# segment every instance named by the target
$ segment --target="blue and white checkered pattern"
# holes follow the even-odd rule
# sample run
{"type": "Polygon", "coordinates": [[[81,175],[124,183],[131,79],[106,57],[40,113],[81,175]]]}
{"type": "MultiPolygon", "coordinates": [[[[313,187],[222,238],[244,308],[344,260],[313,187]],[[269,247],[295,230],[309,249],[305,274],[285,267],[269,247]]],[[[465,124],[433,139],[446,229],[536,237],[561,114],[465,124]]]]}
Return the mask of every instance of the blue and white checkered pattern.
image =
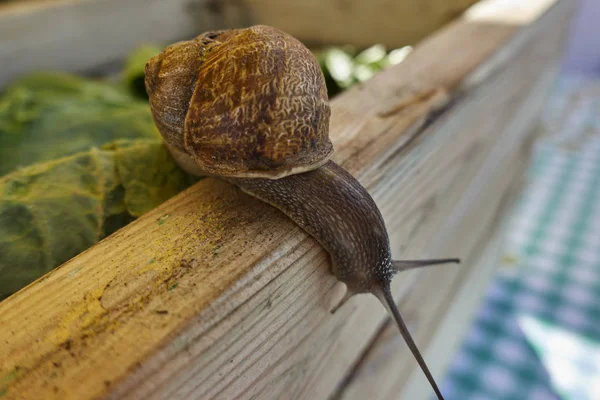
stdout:
{"type": "Polygon", "coordinates": [[[541,127],[545,134],[536,142],[532,165],[529,170],[529,182],[514,214],[504,245],[504,256],[498,273],[488,289],[485,299],[461,348],[451,364],[442,388],[447,400],[471,399],[600,400],[600,82],[564,76],[557,84],[543,115],[541,127]]]}

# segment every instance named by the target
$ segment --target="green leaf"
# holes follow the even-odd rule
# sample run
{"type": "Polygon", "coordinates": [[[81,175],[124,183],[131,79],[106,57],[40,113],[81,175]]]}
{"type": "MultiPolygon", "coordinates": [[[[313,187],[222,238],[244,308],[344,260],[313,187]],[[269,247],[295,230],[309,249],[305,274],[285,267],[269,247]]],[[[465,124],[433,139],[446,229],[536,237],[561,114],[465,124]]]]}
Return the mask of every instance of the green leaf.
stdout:
{"type": "Polygon", "coordinates": [[[332,77],[342,88],[346,88],[352,85],[353,81],[352,73],[353,59],[349,54],[338,48],[331,48],[324,54],[324,63],[329,73],[332,77]]]}
{"type": "Polygon", "coordinates": [[[89,247],[103,236],[103,223],[106,212],[115,215],[124,213],[123,194],[117,191],[118,184],[115,180],[115,166],[113,153],[93,150],[86,153],[22,169],[0,179],[0,298],[11,293],[89,247]]]}
{"type": "Polygon", "coordinates": [[[24,77],[9,87],[0,100],[0,176],[0,243],[0,300],[86,249],[101,239],[157,206],[198,180],[182,171],[171,157],[154,125],[148,103],[138,99],[122,85],[85,79],[63,73],[38,73],[24,77]]]}
{"type": "Polygon", "coordinates": [[[354,57],[354,62],[358,64],[368,65],[371,64],[376,64],[381,62],[385,59],[387,55],[386,50],[384,46],[380,44],[376,44],[364,50],[354,57]]]}
{"type": "Polygon", "coordinates": [[[412,48],[408,46],[399,49],[395,49],[387,53],[385,47],[380,44],[376,44],[358,53],[352,46],[330,47],[314,52],[319,63],[324,76],[330,98],[358,83],[363,82],[371,78],[378,72],[390,66],[401,62],[410,52],[412,48]]]}
{"type": "Polygon", "coordinates": [[[155,208],[162,203],[188,187],[199,179],[184,172],[175,162],[164,145],[160,142],[152,141],[139,141],[120,141],[105,147],[114,149],[119,179],[125,190],[124,202],[128,213],[133,216],[138,217],[155,208]]]}
{"type": "Polygon", "coordinates": [[[89,151],[20,169],[0,179],[0,300],[86,249],[101,239],[130,222],[135,218],[154,208],[198,180],[182,171],[176,164],[160,141],[139,139],[135,140],[122,140],[107,144],[101,149],[94,148],[89,151]]]}
{"type": "Polygon", "coordinates": [[[0,175],[6,174],[18,168],[39,162],[48,161],[91,149],[120,138],[160,138],[159,134],[154,125],[148,104],[136,99],[126,92],[110,84],[86,80],[71,75],[56,73],[38,73],[22,79],[10,87],[0,100],[0,175]]]}

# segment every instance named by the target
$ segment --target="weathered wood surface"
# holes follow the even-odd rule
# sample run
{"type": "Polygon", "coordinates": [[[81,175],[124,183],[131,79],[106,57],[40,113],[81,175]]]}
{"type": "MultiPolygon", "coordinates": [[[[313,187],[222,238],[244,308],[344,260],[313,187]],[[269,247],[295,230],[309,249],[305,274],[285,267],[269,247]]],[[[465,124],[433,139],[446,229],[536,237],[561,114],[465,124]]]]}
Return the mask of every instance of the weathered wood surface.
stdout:
{"type": "Polygon", "coordinates": [[[350,44],[364,48],[380,42],[395,47],[412,44],[457,16],[476,0],[421,0],[417,1],[355,0],[333,1],[307,0],[158,0],[29,0],[0,3],[0,89],[21,74],[40,69],[58,69],[78,72],[111,68],[130,53],[135,47],[145,43],[167,43],[188,38],[208,30],[245,26],[259,23],[277,26],[304,41],[316,44],[350,44]]]}
{"type": "MultiPolygon", "coordinates": [[[[0,391],[5,399],[170,398],[327,398],[369,345],[385,315],[383,308],[370,296],[356,297],[332,316],[327,309],[340,293],[330,272],[327,255],[317,243],[276,210],[215,179],[206,179],[0,303],[0,391]]],[[[394,281],[394,293],[406,299],[401,308],[410,322],[418,321],[417,340],[425,351],[436,327],[435,320],[444,314],[462,280],[473,272],[471,261],[495,223],[493,218],[512,179],[521,168],[519,151],[536,112],[541,93],[547,87],[573,3],[562,0],[529,25],[461,19],[422,43],[404,62],[332,101],[331,135],[336,149],[335,160],[352,172],[371,191],[387,222],[395,257],[460,256],[467,261],[461,266],[405,273],[394,281]],[[422,127],[431,112],[458,93],[462,94],[423,132],[422,127]]],[[[398,345],[396,356],[407,363],[393,368],[404,383],[412,358],[398,345]]],[[[350,386],[341,393],[352,396],[350,386]]]]}
{"type": "MultiPolygon", "coordinates": [[[[478,307],[490,280],[501,261],[502,256],[501,251],[508,219],[512,214],[511,209],[520,191],[521,181],[516,177],[513,183],[500,199],[491,199],[500,201],[492,220],[488,222],[493,228],[480,237],[476,247],[470,254],[470,269],[461,273],[454,282],[448,283],[453,293],[451,301],[442,312],[438,309],[434,315],[439,319],[428,327],[436,330],[428,344],[424,355],[432,362],[431,368],[437,376],[446,368],[449,358],[457,349],[464,334],[469,328],[474,313],[478,307]]],[[[404,351],[404,344],[398,340],[397,328],[388,320],[371,344],[353,371],[345,380],[332,399],[372,398],[377,399],[431,399],[431,388],[421,376],[422,372],[403,365],[408,359],[410,363],[410,354],[404,351]]],[[[428,302],[427,298],[408,299],[408,292],[400,303],[404,313],[412,316],[409,323],[411,331],[417,333],[421,340],[424,327],[423,314],[410,310],[418,306],[416,302],[428,302]]],[[[433,274],[416,282],[411,289],[410,293],[428,290],[440,281],[433,274]]],[[[527,158],[523,151],[514,169],[524,166],[527,158]]]]}
{"type": "MultiPolygon", "coordinates": [[[[502,132],[469,191],[464,193],[463,210],[452,215],[468,227],[469,235],[458,234],[450,224],[441,228],[440,239],[429,248],[435,252],[443,252],[461,245],[470,248],[468,259],[479,261],[470,263],[468,268],[456,273],[452,270],[431,272],[412,287],[400,304],[401,312],[408,316],[407,325],[422,348],[426,348],[425,357],[433,362],[430,368],[437,377],[442,375],[468,326],[491,273],[498,264],[497,259],[481,259],[481,253],[490,258],[498,246],[497,229],[502,223],[499,219],[507,216],[513,187],[518,187],[529,156],[529,149],[536,121],[530,117],[539,113],[544,104],[548,90],[556,74],[560,48],[557,44],[564,43],[569,12],[564,17],[556,12],[545,17],[537,27],[527,30],[513,41],[515,54],[510,66],[501,73],[489,78],[472,96],[473,105],[463,105],[468,111],[485,115],[485,120],[467,116],[461,129],[481,130],[483,124],[491,132],[502,132]],[[497,96],[513,104],[493,106],[486,96],[497,96]],[[484,104],[488,112],[478,111],[477,103],[484,104]],[[440,304],[439,297],[445,297],[446,301],[440,304]],[[495,240],[490,244],[488,239],[495,235],[495,240]],[[433,307],[432,311],[426,312],[427,307],[433,307]],[[436,293],[433,299],[429,293],[436,293]]],[[[352,372],[337,390],[334,399],[423,399],[431,397],[430,386],[397,333],[397,326],[388,322],[363,354],[352,372]]],[[[513,21],[525,22],[533,16],[526,11],[521,16],[498,9],[495,15],[472,12],[474,18],[498,21],[501,14],[513,21]]],[[[437,124],[453,124],[440,119],[437,124]]],[[[499,53],[501,58],[508,55],[499,53]]],[[[451,118],[459,118],[458,113],[451,118]]]]}
{"type": "MultiPolygon", "coordinates": [[[[495,93],[500,93],[507,88],[514,94],[504,99],[515,101],[500,118],[489,119],[490,132],[503,133],[488,154],[475,181],[464,195],[463,204],[470,206],[455,211],[453,217],[460,219],[462,228],[443,226],[440,233],[443,242],[438,241],[432,247],[436,252],[445,251],[462,246],[470,249],[466,257],[468,264],[459,270],[437,271],[431,272],[405,292],[400,306],[415,339],[425,351],[425,356],[430,362],[430,368],[435,375],[441,377],[462,335],[467,329],[494,267],[498,265],[497,260],[479,261],[482,252],[489,256],[488,245],[502,221],[508,214],[512,198],[528,159],[530,142],[533,131],[531,115],[539,112],[546,97],[547,88],[554,73],[554,63],[540,69],[538,80],[532,76],[536,71],[530,68],[527,75],[532,79],[530,83],[521,82],[520,88],[505,79],[499,79],[495,88],[495,93]],[[440,303],[440,298],[446,298],[445,302],[440,303]]],[[[377,335],[344,385],[338,389],[336,399],[424,399],[430,397],[431,389],[402,340],[397,334],[397,327],[389,322],[377,335]]],[[[511,68],[514,75],[524,65],[516,64],[511,68]]],[[[480,128],[475,125],[467,129],[473,131],[480,128]]],[[[494,113],[492,107],[486,114],[494,113]]]]}

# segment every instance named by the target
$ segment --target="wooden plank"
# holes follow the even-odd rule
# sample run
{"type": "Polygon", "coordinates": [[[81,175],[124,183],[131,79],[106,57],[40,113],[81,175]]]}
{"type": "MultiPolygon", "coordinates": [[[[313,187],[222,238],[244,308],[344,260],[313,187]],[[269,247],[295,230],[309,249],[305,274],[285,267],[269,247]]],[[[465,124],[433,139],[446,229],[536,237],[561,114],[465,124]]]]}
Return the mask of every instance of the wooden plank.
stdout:
{"type": "Polygon", "coordinates": [[[54,69],[81,72],[115,70],[119,62],[138,46],[147,43],[168,43],[190,37],[207,30],[244,26],[261,23],[276,26],[307,42],[326,44],[350,44],[360,47],[381,43],[394,47],[414,43],[452,19],[476,0],[430,0],[417,2],[377,0],[368,1],[348,0],[337,2],[282,0],[273,1],[263,0],[179,0],[159,1],[137,0],[30,0],[0,4],[0,90],[19,75],[35,70],[54,69]]]}
{"type": "MultiPolygon", "coordinates": [[[[497,264],[492,255],[497,252],[504,223],[498,218],[506,218],[515,188],[521,184],[521,171],[526,167],[533,131],[531,115],[538,115],[547,97],[547,90],[556,75],[557,63],[552,61],[540,68],[531,82],[536,82],[532,89],[524,80],[524,93],[530,93],[523,102],[519,103],[516,114],[506,119],[507,126],[500,125],[492,129],[503,133],[502,138],[486,162],[487,170],[480,171],[478,182],[473,184],[472,193],[466,193],[462,212],[454,216],[469,226],[472,234],[467,237],[456,235],[450,224],[442,228],[441,237],[454,238],[442,244],[432,244],[433,251],[438,252],[456,247],[456,241],[477,240],[466,261],[474,259],[469,270],[450,276],[441,277],[439,273],[431,273],[415,284],[400,305],[401,312],[412,317],[407,323],[427,359],[434,360],[436,364],[429,366],[433,374],[441,377],[468,326],[485,288],[486,283],[497,264]],[[445,295],[446,302],[431,301],[426,294],[434,292],[438,298],[445,295]],[[475,207],[485,207],[492,212],[487,215],[475,207]],[[474,196],[481,198],[478,203],[473,202],[474,196]],[[425,293],[420,296],[411,293],[425,293]]],[[[389,321],[377,336],[333,397],[339,399],[377,398],[382,399],[426,399],[431,397],[430,386],[397,333],[397,327],[389,321]]],[[[554,51],[554,60],[560,55],[548,42],[562,43],[565,38],[565,25],[560,29],[556,29],[550,36],[542,29],[537,32],[538,38],[523,46],[519,59],[535,58],[536,51],[550,54],[554,51]],[[547,47],[541,50],[545,42],[547,47]]],[[[536,15],[531,8],[524,9],[520,17],[506,12],[506,7],[493,8],[499,13],[490,15],[489,10],[479,8],[483,3],[466,13],[465,18],[498,22],[504,16],[524,24],[536,15]]],[[[515,76],[504,78],[499,85],[513,84],[515,76]]],[[[525,76],[521,66],[515,65],[513,73],[525,76]]],[[[559,19],[548,18],[546,24],[560,24],[559,19]]],[[[507,54],[498,54],[497,59],[505,58],[507,54]]],[[[527,41],[527,35],[522,35],[520,40],[527,41]]],[[[502,90],[499,86],[492,93],[502,90]]]]}
{"type": "MultiPolygon", "coordinates": [[[[308,236],[276,210],[250,198],[228,184],[208,178],[58,268],[0,304],[0,389],[8,399],[164,398],[302,398],[330,396],[372,338],[386,314],[376,300],[367,296],[357,297],[332,316],[327,310],[337,293],[336,281],[330,274],[327,254],[308,236]]],[[[563,33],[573,3],[563,0],[530,26],[460,20],[421,44],[406,61],[338,97],[332,104],[331,134],[336,150],[335,160],[352,172],[370,190],[385,216],[395,257],[418,257],[425,253],[468,257],[478,242],[473,220],[489,221],[480,226],[489,226],[495,207],[486,207],[489,198],[480,195],[481,170],[491,171],[485,162],[509,131],[508,126],[538,80],[539,66],[555,64],[561,41],[552,39],[563,33]],[[454,103],[424,134],[417,135],[431,111],[453,95],[458,87],[464,100],[454,103]],[[469,49],[467,57],[456,57],[454,48],[469,49]],[[461,219],[467,206],[473,209],[467,222],[461,219]],[[470,193],[468,206],[464,201],[464,193],[470,193]],[[381,117],[393,108],[397,112],[381,117]]],[[[435,274],[434,281],[454,281],[471,270],[467,267],[407,273],[394,281],[394,293],[406,293],[411,285],[435,274]]],[[[442,292],[419,309],[428,323],[449,297],[442,292]]],[[[499,161],[500,169],[518,168],[508,158],[499,161]]],[[[507,191],[508,183],[500,179],[494,193],[507,191]]],[[[530,122],[536,115],[530,112],[521,117],[530,122]]],[[[526,135],[519,131],[512,140],[520,141],[526,135]]],[[[424,300],[411,291],[409,299],[424,300]]],[[[440,289],[433,283],[428,292],[440,289]]]]}
{"type": "Polygon", "coordinates": [[[364,48],[379,42],[391,48],[415,44],[431,33],[450,22],[478,0],[430,0],[408,1],[374,1],[352,0],[335,1],[305,0],[301,1],[287,0],[274,2],[269,0],[246,0],[246,4],[250,5],[255,20],[264,24],[276,26],[284,29],[293,35],[309,42],[331,44],[350,44],[364,48]]]}
{"type": "MultiPolygon", "coordinates": [[[[521,186],[521,174],[527,164],[532,133],[531,115],[539,112],[546,98],[548,87],[555,75],[555,65],[550,64],[540,73],[535,86],[529,95],[515,105],[514,115],[492,129],[503,134],[485,162],[470,188],[464,195],[463,206],[453,217],[459,219],[471,234],[467,237],[455,234],[451,225],[444,225],[442,235],[448,240],[431,246],[438,251],[446,251],[457,246],[457,241],[472,241],[467,259],[468,267],[442,277],[440,273],[431,273],[415,283],[400,305],[402,314],[412,316],[407,323],[427,358],[436,362],[430,368],[436,376],[441,376],[469,323],[494,268],[496,259],[490,259],[490,253],[500,240],[500,233],[517,188],[521,186]],[[436,300],[429,299],[429,293],[436,293],[436,300]],[[439,297],[446,297],[446,302],[439,302],[439,297]],[[480,200],[472,201],[476,195],[480,200]]],[[[397,326],[388,322],[365,353],[343,387],[339,388],[335,399],[360,399],[367,395],[380,399],[430,399],[431,388],[397,336],[397,326]]]]}
{"type": "MultiPolygon", "coordinates": [[[[448,367],[452,357],[459,348],[462,338],[468,331],[475,313],[480,305],[489,283],[501,261],[505,233],[508,227],[507,222],[512,215],[512,209],[521,187],[521,176],[516,175],[510,187],[501,199],[497,213],[494,217],[497,227],[492,226],[489,240],[481,242],[471,258],[476,260],[472,263],[472,272],[464,277],[456,288],[450,307],[445,311],[436,328],[436,333],[429,344],[426,353],[429,359],[435,359],[436,372],[439,376],[443,376],[440,372],[448,367]]],[[[388,393],[384,398],[426,399],[430,397],[430,387],[424,385],[422,380],[418,376],[419,371],[413,369],[406,383],[397,394],[388,393]]],[[[523,154],[515,160],[517,167],[526,168],[527,157],[523,154]]],[[[385,334],[390,334],[394,331],[385,327],[385,334]]],[[[373,345],[381,346],[378,339],[373,345]]],[[[372,345],[369,354],[375,349],[372,345]]],[[[522,148],[527,149],[528,145],[522,148]]]]}
{"type": "MultiPolygon", "coordinates": [[[[494,218],[498,223],[498,227],[491,230],[491,239],[482,241],[470,257],[477,260],[470,263],[472,271],[462,276],[455,290],[455,294],[449,307],[442,316],[434,336],[428,346],[424,356],[436,362],[431,367],[438,376],[448,363],[450,357],[457,349],[463,336],[469,328],[470,323],[490,280],[500,263],[502,246],[507,225],[506,221],[511,214],[511,208],[520,187],[518,178],[517,184],[513,184],[501,199],[498,211],[494,218]]],[[[400,353],[407,357],[407,353],[401,349],[405,346],[397,340],[397,329],[389,320],[377,335],[372,344],[344,385],[332,398],[336,399],[365,398],[359,396],[367,394],[369,398],[386,399],[431,399],[431,389],[419,376],[420,371],[412,371],[409,376],[401,374],[401,368],[393,362],[400,359],[400,353]],[[398,377],[402,379],[402,384],[395,381],[398,377]],[[394,380],[392,385],[386,384],[390,379],[394,380]],[[381,383],[385,384],[383,388],[376,386],[381,383]]],[[[427,277],[420,280],[412,290],[427,289],[431,284],[427,277]]],[[[420,324],[414,317],[411,323],[411,331],[420,324]]],[[[405,312],[407,302],[400,302],[405,312]]],[[[521,157],[521,164],[527,157],[521,157]]],[[[482,237],[487,239],[488,235],[482,237]]]]}

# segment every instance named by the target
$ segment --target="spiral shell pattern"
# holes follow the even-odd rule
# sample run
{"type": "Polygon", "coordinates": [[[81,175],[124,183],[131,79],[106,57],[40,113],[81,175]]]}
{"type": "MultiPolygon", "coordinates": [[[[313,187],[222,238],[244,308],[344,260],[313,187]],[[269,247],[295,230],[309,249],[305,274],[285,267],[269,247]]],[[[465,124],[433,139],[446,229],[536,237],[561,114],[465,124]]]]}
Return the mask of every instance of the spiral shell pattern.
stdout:
{"type": "Polygon", "coordinates": [[[334,150],[328,136],[330,111],[324,77],[313,54],[295,38],[272,27],[259,25],[248,28],[204,33],[193,40],[174,44],[149,61],[146,67],[146,84],[155,121],[165,140],[173,146],[187,153],[201,170],[210,174],[237,177],[254,177],[277,178],[314,169],[324,164],[334,150]]]}

